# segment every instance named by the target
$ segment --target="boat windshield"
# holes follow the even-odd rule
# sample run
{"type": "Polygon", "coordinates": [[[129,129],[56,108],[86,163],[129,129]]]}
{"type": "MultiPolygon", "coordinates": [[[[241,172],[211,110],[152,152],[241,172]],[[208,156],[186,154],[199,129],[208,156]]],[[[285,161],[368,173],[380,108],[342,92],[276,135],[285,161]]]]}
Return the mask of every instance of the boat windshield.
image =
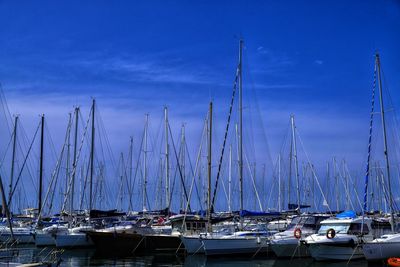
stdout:
{"type": "Polygon", "coordinates": [[[324,235],[327,233],[328,229],[334,229],[336,233],[347,233],[348,230],[350,225],[349,223],[334,223],[330,224],[322,224],[318,232],[318,234],[322,234],[324,235]]]}
{"type": "Polygon", "coordinates": [[[315,217],[309,216],[300,216],[293,218],[290,224],[287,229],[288,230],[294,230],[295,228],[302,227],[308,228],[315,229],[316,225],[315,221],[315,217]]]}

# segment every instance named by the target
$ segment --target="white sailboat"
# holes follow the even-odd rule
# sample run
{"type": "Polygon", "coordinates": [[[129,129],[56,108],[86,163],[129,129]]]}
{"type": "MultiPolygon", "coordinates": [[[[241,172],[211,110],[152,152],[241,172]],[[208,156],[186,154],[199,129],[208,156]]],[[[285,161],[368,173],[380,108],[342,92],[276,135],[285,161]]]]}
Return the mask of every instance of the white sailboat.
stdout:
{"type": "Polygon", "coordinates": [[[67,231],[64,232],[60,232],[55,235],[55,243],[57,248],[67,248],[86,247],[90,247],[94,245],[94,244],[90,238],[87,234],[87,232],[93,230],[93,226],[89,225],[85,226],[80,226],[72,228],[67,231]]]}
{"type": "MultiPolygon", "coordinates": [[[[90,156],[90,162],[89,168],[90,172],[89,179],[89,204],[88,217],[86,223],[72,228],[68,229],[68,231],[64,231],[56,234],[55,239],[56,247],[60,248],[89,247],[94,245],[87,232],[93,230],[94,228],[91,224],[91,211],[93,207],[93,187],[94,165],[94,157],[95,135],[95,110],[96,104],[95,99],[92,100],[91,117],[91,133],[90,156]]],[[[74,166],[73,173],[76,172],[76,161],[74,158],[74,166]]]]}
{"type": "Polygon", "coordinates": [[[29,227],[12,227],[12,231],[9,226],[0,226],[0,242],[2,243],[6,243],[15,242],[19,244],[32,244],[35,242],[34,239],[34,232],[33,228],[29,227]]]}
{"type": "Polygon", "coordinates": [[[362,247],[363,243],[371,241],[384,233],[385,229],[376,224],[371,218],[359,216],[357,217],[355,213],[351,211],[346,211],[334,217],[321,222],[321,226],[317,233],[309,236],[304,240],[309,250],[311,255],[314,259],[319,261],[330,260],[352,260],[364,258],[362,247]]]}
{"type": "MultiPolygon", "coordinates": [[[[380,100],[380,105],[381,111],[380,111],[383,129],[384,146],[384,150],[386,165],[386,169],[388,184],[389,204],[391,216],[390,217],[391,219],[392,233],[383,235],[378,238],[363,244],[362,249],[366,259],[369,261],[385,260],[391,257],[400,257],[400,238],[399,227],[395,227],[394,208],[394,203],[392,191],[391,186],[391,182],[389,162],[388,155],[385,119],[385,112],[383,104],[382,83],[381,78],[380,61],[379,54],[376,54],[375,59],[375,70],[377,75],[378,81],[379,92],[380,100]]],[[[373,115],[371,112],[371,122],[373,115]]],[[[367,175],[369,174],[369,170],[367,170],[367,175]]]]}
{"type": "Polygon", "coordinates": [[[66,234],[68,231],[68,227],[63,225],[61,225],[55,224],[57,225],[52,225],[44,228],[40,230],[37,229],[35,233],[34,238],[36,246],[56,246],[55,238],[58,233],[58,235],[62,234],[66,234]]]}
{"type": "Polygon", "coordinates": [[[319,227],[322,220],[328,219],[329,215],[319,214],[316,215],[312,214],[304,214],[299,216],[294,217],[286,230],[282,232],[277,233],[273,235],[270,241],[270,246],[273,252],[279,257],[309,257],[310,255],[307,247],[303,242],[306,238],[312,234],[315,234],[319,227]]]}
{"type": "Polygon", "coordinates": [[[384,235],[380,237],[369,242],[364,243],[362,248],[365,258],[369,261],[374,261],[385,260],[391,257],[400,257],[400,232],[395,234],[390,234],[384,235]]]}
{"type": "Polygon", "coordinates": [[[371,218],[353,217],[355,218],[347,217],[345,218],[334,218],[323,221],[319,230],[318,233],[309,236],[305,240],[311,255],[316,261],[329,260],[339,260],[362,259],[364,256],[360,245],[361,243],[359,236],[363,233],[363,240],[372,240],[373,236],[370,230],[371,228],[371,218]],[[361,228],[364,231],[361,233],[361,228]]]}

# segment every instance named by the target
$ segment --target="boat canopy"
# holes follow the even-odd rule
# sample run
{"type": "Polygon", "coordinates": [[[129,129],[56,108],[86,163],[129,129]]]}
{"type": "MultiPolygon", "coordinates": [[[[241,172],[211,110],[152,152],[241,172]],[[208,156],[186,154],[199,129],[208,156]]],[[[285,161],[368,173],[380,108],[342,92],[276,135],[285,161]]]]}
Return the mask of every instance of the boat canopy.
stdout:
{"type": "Polygon", "coordinates": [[[350,210],[346,211],[345,211],[336,215],[336,218],[356,218],[357,216],[357,215],[354,211],[350,210]]]}

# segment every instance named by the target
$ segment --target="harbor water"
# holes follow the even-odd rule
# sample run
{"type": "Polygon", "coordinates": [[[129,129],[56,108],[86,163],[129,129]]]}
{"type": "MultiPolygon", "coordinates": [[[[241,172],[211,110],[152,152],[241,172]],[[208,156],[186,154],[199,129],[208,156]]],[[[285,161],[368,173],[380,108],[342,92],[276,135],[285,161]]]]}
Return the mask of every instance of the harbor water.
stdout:
{"type": "MultiPolygon", "coordinates": [[[[279,267],[300,266],[314,267],[331,266],[352,266],[356,267],[367,266],[386,266],[382,263],[377,263],[373,265],[364,260],[358,260],[347,262],[340,261],[338,262],[315,262],[312,258],[292,259],[278,259],[273,256],[257,256],[253,258],[250,256],[234,257],[230,256],[218,257],[207,257],[203,255],[177,255],[169,253],[155,253],[138,255],[127,257],[114,257],[98,255],[94,249],[75,249],[71,250],[60,251],[58,257],[60,259],[59,266],[186,266],[190,267],[215,266],[247,266],[251,267],[266,266],[275,266],[279,267]]],[[[54,251],[48,248],[42,249],[30,246],[15,249],[10,257],[5,257],[0,260],[2,266],[10,266],[13,262],[25,263],[45,261],[53,256],[54,251]]]]}

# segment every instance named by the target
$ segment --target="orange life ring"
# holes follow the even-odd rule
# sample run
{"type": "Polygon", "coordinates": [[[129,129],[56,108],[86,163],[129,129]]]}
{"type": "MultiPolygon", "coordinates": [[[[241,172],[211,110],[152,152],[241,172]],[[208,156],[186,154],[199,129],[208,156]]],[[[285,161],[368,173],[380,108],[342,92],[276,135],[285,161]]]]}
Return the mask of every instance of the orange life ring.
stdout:
{"type": "Polygon", "coordinates": [[[387,261],[388,265],[391,266],[400,266],[400,258],[396,258],[392,257],[393,258],[389,258],[387,261]]]}
{"type": "Polygon", "coordinates": [[[332,228],[331,228],[327,230],[326,237],[329,239],[331,239],[335,237],[336,233],[334,229],[332,228]]]}
{"type": "Polygon", "coordinates": [[[294,236],[296,239],[300,239],[302,234],[302,232],[300,228],[295,228],[294,232],[294,236]]]}

